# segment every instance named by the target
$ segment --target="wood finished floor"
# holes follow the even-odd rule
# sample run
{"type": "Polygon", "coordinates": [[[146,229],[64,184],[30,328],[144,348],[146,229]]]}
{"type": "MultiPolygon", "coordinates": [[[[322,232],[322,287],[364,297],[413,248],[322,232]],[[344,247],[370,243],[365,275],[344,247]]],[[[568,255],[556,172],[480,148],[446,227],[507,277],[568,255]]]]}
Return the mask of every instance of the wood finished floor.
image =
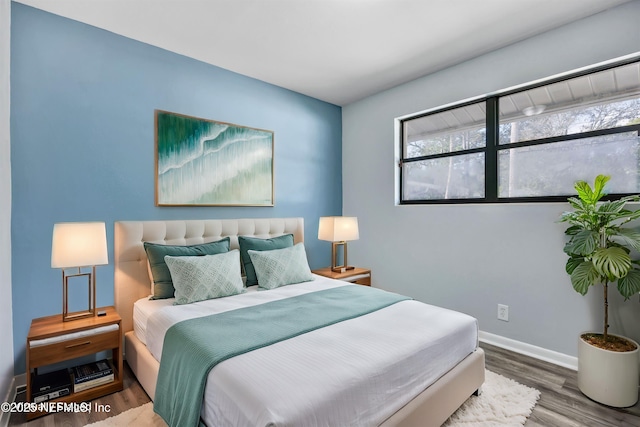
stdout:
{"type": "Polygon", "coordinates": [[[578,390],[576,372],[571,370],[496,347],[481,343],[481,347],[486,351],[486,368],[494,372],[515,380],[522,384],[536,388],[541,392],[541,396],[531,415],[524,426],[529,427],[580,427],[603,426],[620,427],[627,426],[640,427],[640,404],[627,408],[616,409],[596,403],[585,396],[578,390]]]}
{"type": "MultiPolygon", "coordinates": [[[[116,415],[129,409],[140,406],[150,401],[148,396],[126,363],[124,363],[123,391],[115,393],[93,400],[92,403],[102,405],[110,405],[111,412],[71,413],[57,413],[37,418],[27,422],[25,414],[12,413],[8,427],[20,426],[29,427],[81,427],[116,415]]],[[[24,401],[26,392],[18,394],[16,401],[24,401]]]]}
{"type": "MultiPolygon", "coordinates": [[[[640,404],[627,408],[617,409],[604,406],[590,400],[580,393],[577,387],[577,379],[574,371],[545,362],[482,343],[481,347],[486,351],[486,368],[494,372],[515,380],[523,384],[540,390],[541,396],[525,426],[530,427],[579,427],[602,426],[620,427],[627,426],[640,427],[640,404]]],[[[69,414],[53,414],[33,420],[27,423],[24,414],[12,414],[8,426],[45,427],[80,427],[115,415],[148,402],[148,397],[125,363],[124,390],[95,400],[92,402],[111,406],[111,413],[69,414]]],[[[20,393],[17,400],[24,399],[24,393],[20,393]]]]}

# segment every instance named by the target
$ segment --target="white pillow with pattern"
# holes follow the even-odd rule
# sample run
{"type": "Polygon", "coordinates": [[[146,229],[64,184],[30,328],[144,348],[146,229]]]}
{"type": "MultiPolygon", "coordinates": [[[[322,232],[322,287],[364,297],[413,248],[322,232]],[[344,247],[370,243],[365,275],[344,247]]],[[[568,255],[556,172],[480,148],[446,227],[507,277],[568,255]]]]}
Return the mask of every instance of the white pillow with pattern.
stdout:
{"type": "Polygon", "coordinates": [[[255,269],[258,281],[259,288],[266,289],[273,289],[282,286],[314,280],[307,261],[305,249],[303,243],[299,243],[291,247],[280,249],[265,251],[257,251],[249,250],[248,252],[255,269]]]}
{"type": "Polygon", "coordinates": [[[174,304],[178,305],[239,294],[245,291],[241,275],[239,251],[233,250],[222,254],[197,256],[164,256],[165,261],[169,269],[175,290],[175,300],[174,304]]]}

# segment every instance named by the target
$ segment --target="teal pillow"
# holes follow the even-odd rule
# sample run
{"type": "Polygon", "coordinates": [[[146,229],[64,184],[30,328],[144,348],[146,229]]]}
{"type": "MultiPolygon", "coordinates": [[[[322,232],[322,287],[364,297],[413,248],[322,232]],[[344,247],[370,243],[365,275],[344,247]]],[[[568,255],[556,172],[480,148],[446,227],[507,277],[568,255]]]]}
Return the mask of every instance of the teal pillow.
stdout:
{"type": "Polygon", "coordinates": [[[214,242],[187,246],[165,245],[144,242],[144,247],[149,261],[149,265],[154,283],[152,299],[164,299],[174,297],[174,287],[172,281],[170,272],[165,262],[164,256],[194,256],[213,255],[228,252],[230,247],[230,238],[226,237],[222,239],[214,242]]]}
{"type": "Polygon", "coordinates": [[[273,289],[282,286],[315,280],[308,265],[305,249],[303,243],[299,243],[292,247],[281,249],[266,251],[259,251],[249,250],[248,252],[252,260],[259,283],[259,288],[266,289],[273,289]]]}
{"type": "Polygon", "coordinates": [[[242,281],[239,256],[237,249],[223,254],[198,256],[165,256],[166,263],[170,271],[175,291],[175,305],[186,304],[211,299],[235,295],[245,292],[244,286],[242,281]]]}
{"type": "Polygon", "coordinates": [[[248,253],[249,250],[258,251],[262,251],[280,249],[293,246],[294,242],[293,235],[291,234],[284,235],[267,239],[263,239],[244,236],[238,236],[242,263],[243,263],[246,279],[246,286],[250,286],[258,284],[258,280],[256,276],[254,267],[251,258],[248,253]]]}

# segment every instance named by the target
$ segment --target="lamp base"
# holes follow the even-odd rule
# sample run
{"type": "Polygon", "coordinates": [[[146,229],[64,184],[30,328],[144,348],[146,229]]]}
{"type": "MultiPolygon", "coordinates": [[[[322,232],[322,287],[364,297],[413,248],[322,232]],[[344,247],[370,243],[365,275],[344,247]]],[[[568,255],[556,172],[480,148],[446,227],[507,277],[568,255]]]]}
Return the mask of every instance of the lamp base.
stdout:
{"type": "Polygon", "coordinates": [[[64,322],[69,321],[71,321],[95,316],[95,311],[91,310],[86,310],[88,311],[82,311],[70,313],[64,313],[63,316],[63,320],[64,322]]]}
{"type": "Polygon", "coordinates": [[[65,269],[62,269],[63,287],[63,309],[62,318],[63,322],[76,320],[95,316],[96,312],[95,308],[96,304],[95,275],[95,266],[93,266],[91,272],[82,273],[79,266],[76,274],[66,274],[65,269]],[[74,312],[69,312],[68,296],[69,294],[69,278],[87,278],[88,309],[74,312]]]}
{"type": "Polygon", "coordinates": [[[355,268],[347,265],[347,245],[345,241],[341,241],[339,242],[332,242],[332,254],[331,259],[332,257],[331,271],[338,273],[342,273],[355,268]],[[337,265],[338,259],[338,246],[343,246],[343,257],[344,265],[337,265]]]}
{"type": "Polygon", "coordinates": [[[338,266],[334,267],[330,267],[333,272],[339,273],[343,273],[347,271],[352,270],[356,267],[353,266],[338,266]]]}

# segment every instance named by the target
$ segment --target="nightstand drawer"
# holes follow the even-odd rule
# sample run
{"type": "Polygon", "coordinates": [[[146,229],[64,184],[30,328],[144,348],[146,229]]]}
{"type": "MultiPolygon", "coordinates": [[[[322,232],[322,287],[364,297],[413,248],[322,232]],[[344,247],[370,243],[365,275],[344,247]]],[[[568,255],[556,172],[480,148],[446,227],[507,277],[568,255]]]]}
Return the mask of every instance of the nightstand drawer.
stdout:
{"type": "Polygon", "coordinates": [[[118,329],[113,331],[109,332],[82,337],[30,348],[30,366],[34,368],[59,362],[90,354],[96,353],[109,348],[119,348],[120,332],[118,329]]]}
{"type": "Polygon", "coordinates": [[[360,285],[371,286],[371,278],[369,275],[368,277],[362,278],[352,281],[352,283],[358,284],[360,285]]]}

